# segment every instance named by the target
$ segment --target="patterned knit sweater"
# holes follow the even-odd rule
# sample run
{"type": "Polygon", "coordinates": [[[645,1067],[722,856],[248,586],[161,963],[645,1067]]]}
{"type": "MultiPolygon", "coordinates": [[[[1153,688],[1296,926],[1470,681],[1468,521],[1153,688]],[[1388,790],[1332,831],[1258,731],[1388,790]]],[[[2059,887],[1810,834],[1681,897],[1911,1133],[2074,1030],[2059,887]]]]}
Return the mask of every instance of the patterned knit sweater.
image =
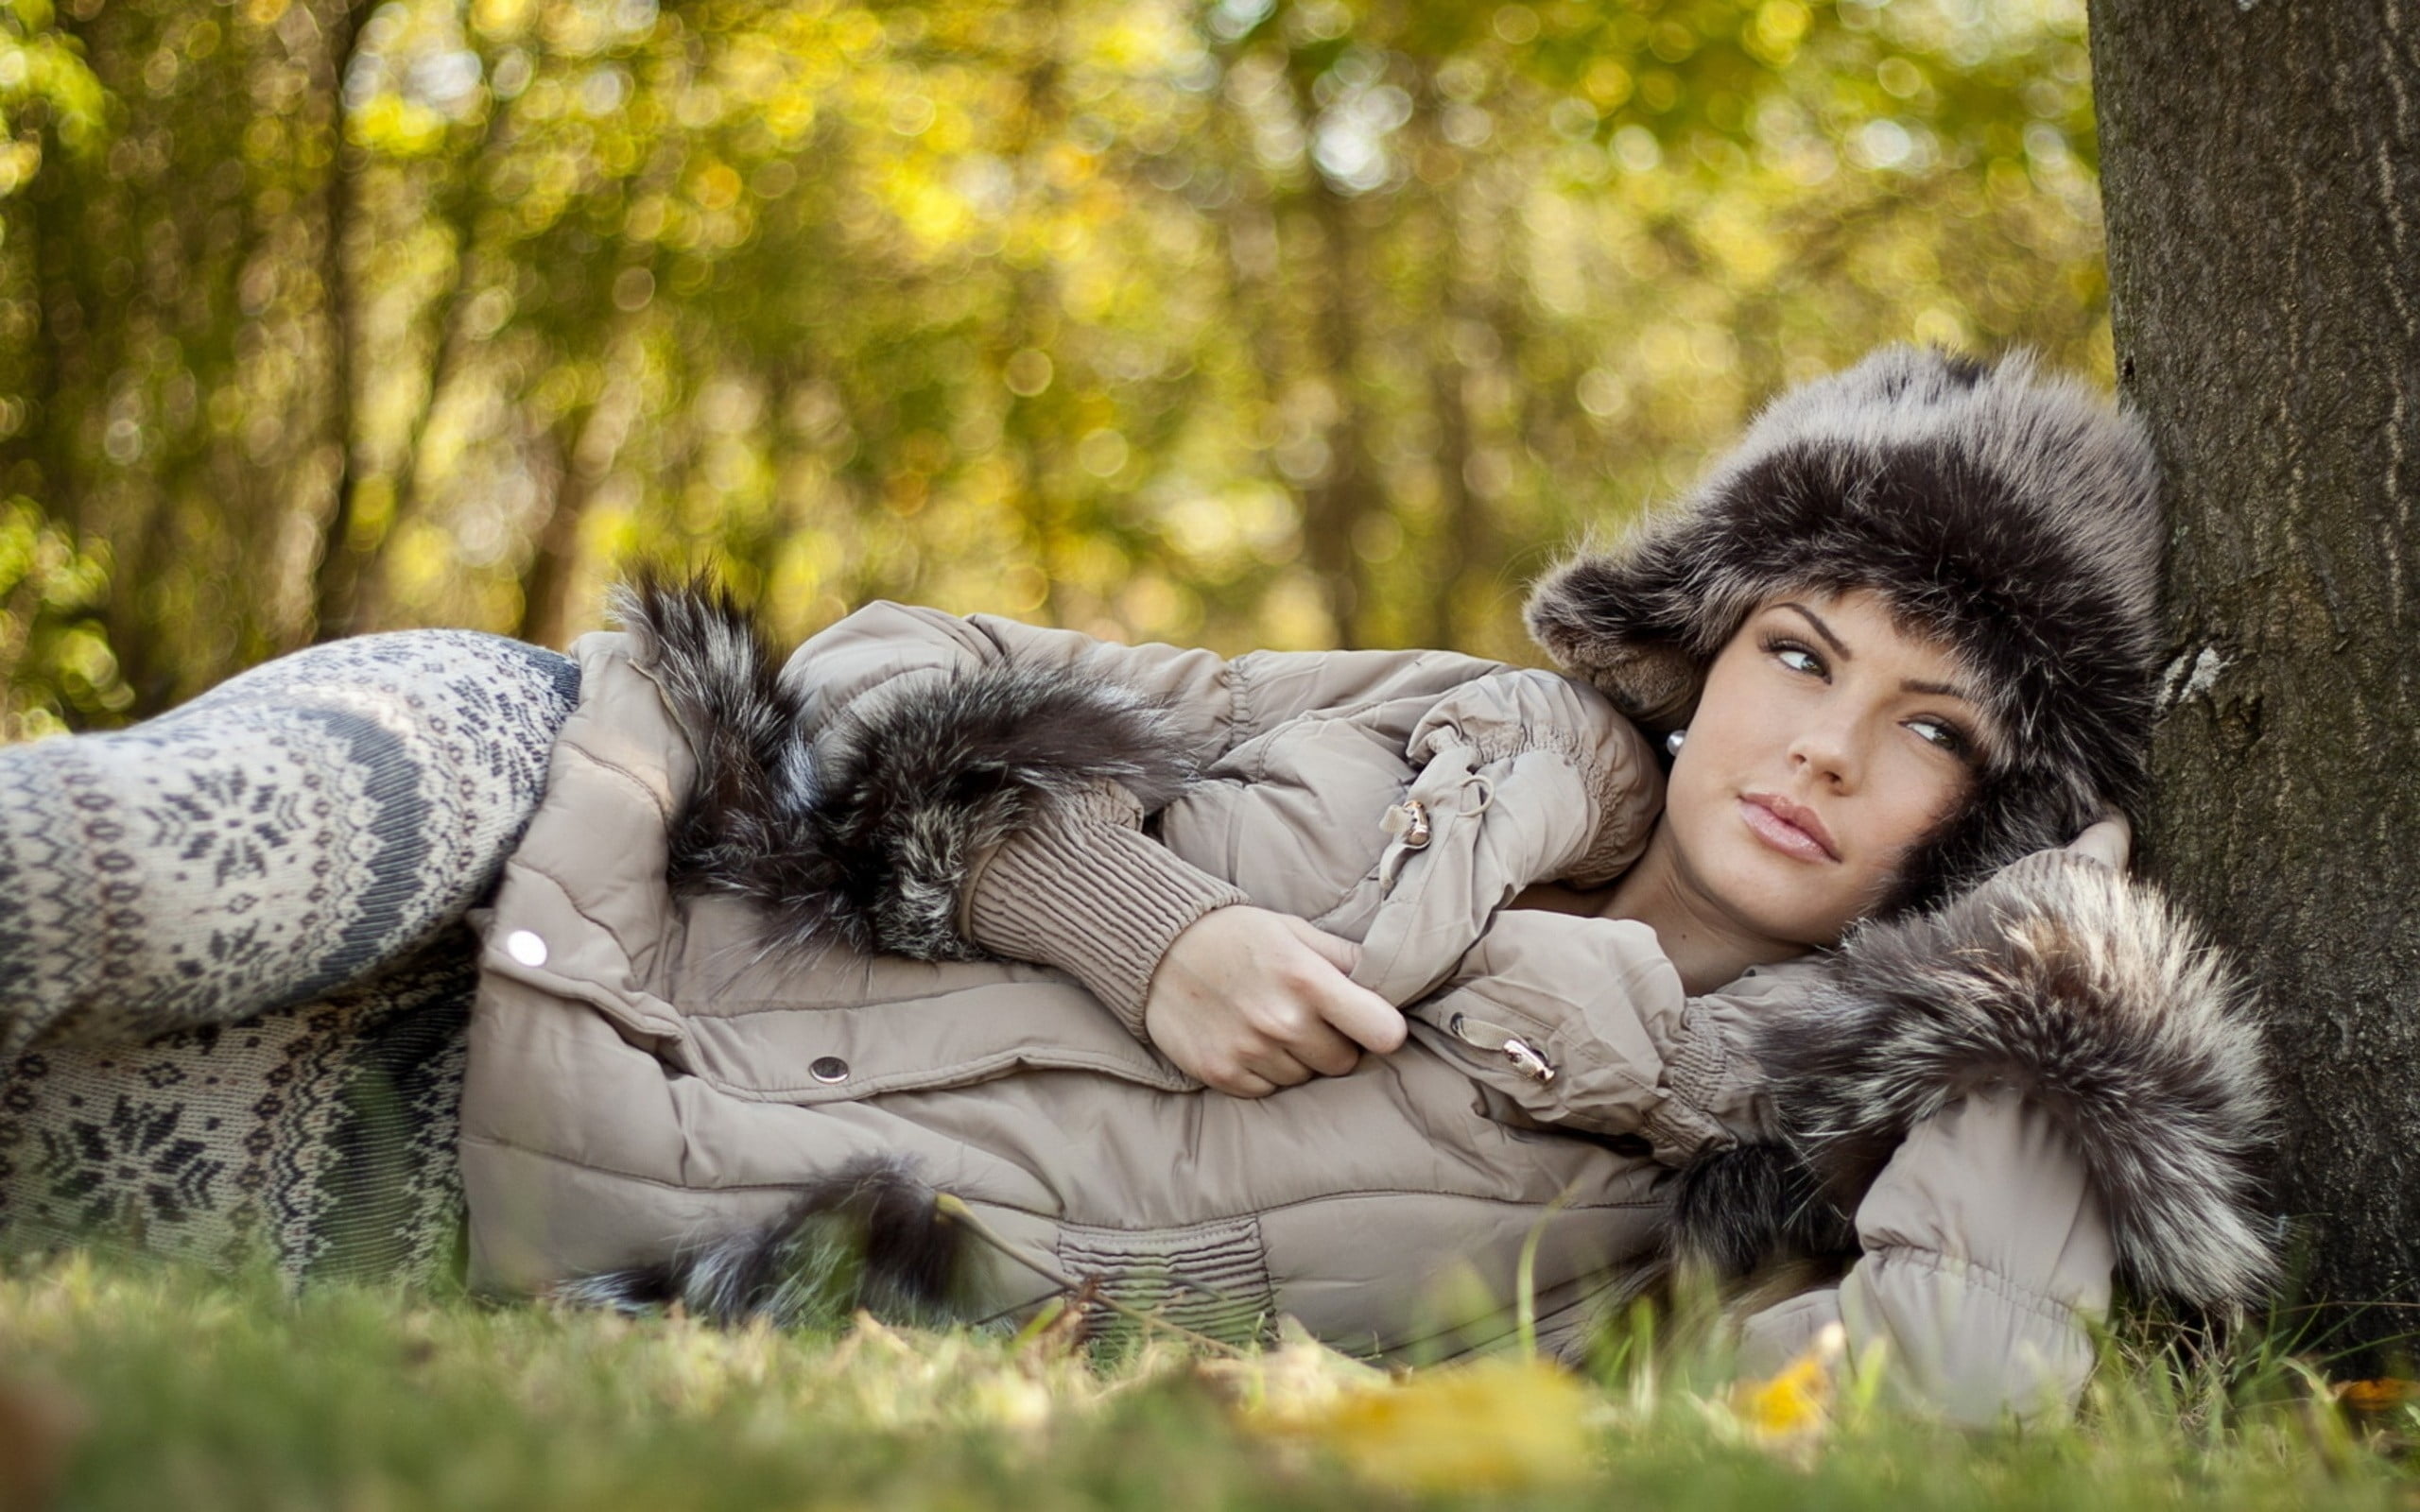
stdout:
{"type": "Polygon", "coordinates": [[[454,1147],[475,948],[461,916],[487,892],[542,794],[553,734],[578,699],[577,669],[558,654],[493,636],[441,630],[374,635],[310,649],[257,668],[133,730],[0,747],[0,1244],[16,1248],[98,1240],[219,1264],[269,1263],[290,1279],[372,1275],[435,1280],[456,1264],[462,1211],[454,1147]]]}

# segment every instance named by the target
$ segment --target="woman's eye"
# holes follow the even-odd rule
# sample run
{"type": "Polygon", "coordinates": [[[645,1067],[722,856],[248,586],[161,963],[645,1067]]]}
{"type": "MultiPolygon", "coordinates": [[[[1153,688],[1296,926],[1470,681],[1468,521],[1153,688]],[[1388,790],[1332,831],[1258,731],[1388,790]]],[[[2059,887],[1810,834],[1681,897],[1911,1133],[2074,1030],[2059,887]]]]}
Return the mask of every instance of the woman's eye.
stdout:
{"type": "Polygon", "coordinates": [[[1822,678],[1828,676],[1827,668],[1819,655],[1804,644],[1776,633],[1766,633],[1759,638],[1760,648],[1792,673],[1822,678]]]}
{"type": "Polygon", "coordinates": [[[1967,745],[1963,732],[1946,722],[1931,719],[1918,719],[1910,722],[1909,727],[1923,738],[1953,755],[1963,755],[1967,745]]]}

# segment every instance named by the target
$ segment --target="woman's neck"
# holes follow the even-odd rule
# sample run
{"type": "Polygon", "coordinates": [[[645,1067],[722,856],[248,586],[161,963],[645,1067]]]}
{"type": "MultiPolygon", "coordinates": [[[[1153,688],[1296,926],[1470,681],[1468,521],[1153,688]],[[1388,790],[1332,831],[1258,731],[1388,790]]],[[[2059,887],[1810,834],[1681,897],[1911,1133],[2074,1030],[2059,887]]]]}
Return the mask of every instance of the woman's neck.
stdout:
{"type": "Polygon", "coordinates": [[[1694,997],[1736,980],[1749,968],[1806,954],[1807,946],[1757,935],[1714,904],[1684,876],[1665,826],[1658,825],[1644,854],[1616,883],[1599,909],[1602,916],[1646,923],[1656,935],[1659,947],[1678,971],[1685,991],[1694,997]]]}

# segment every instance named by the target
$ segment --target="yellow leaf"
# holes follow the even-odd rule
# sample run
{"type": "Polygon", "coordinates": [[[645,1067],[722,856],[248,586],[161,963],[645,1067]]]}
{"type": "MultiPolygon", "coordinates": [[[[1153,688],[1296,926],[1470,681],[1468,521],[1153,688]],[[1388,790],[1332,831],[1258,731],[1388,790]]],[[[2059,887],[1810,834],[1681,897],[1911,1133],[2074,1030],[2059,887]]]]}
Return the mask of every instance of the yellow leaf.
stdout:
{"type": "Polygon", "coordinates": [[[1836,1323],[1825,1326],[1810,1348],[1766,1381],[1741,1383],[1733,1390],[1732,1404],[1736,1416],[1754,1435],[1769,1441],[1816,1437],[1827,1427],[1835,1384],[1835,1368],[1844,1350],[1845,1332],[1836,1323]]]}
{"type": "Polygon", "coordinates": [[[1570,1483],[1587,1476],[1593,1468],[1593,1437],[1587,1426],[1588,1392],[1572,1375],[1549,1365],[1503,1357],[1420,1372],[1397,1383],[1361,1366],[1347,1369],[1297,1345],[1267,1356],[1266,1400],[1244,1413],[1247,1426],[1324,1450],[1366,1480],[1410,1491],[1510,1491],[1570,1483]]]}
{"type": "Polygon", "coordinates": [[[1237,1359],[1205,1359],[1195,1363],[1195,1376],[1243,1413],[1249,1425],[1270,1433],[1299,1429],[1331,1409],[1340,1399],[1352,1392],[1389,1388],[1391,1382],[1386,1373],[1322,1344],[1294,1317],[1280,1318],[1278,1348],[1237,1359]]]}
{"type": "Polygon", "coordinates": [[[2382,1378],[2338,1383],[2333,1388],[2336,1399],[2348,1409],[2361,1414],[2380,1414],[2420,1400],[2420,1383],[2399,1378],[2382,1378]]]}
{"type": "Polygon", "coordinates": [[[1765,1382],[1750,1385],[1739,1407],[1743,1418],[1755,1430],[1769,1435],[1790,1435],[1820,1425],[1829,1400],[1830,1375],[1824,1365],[1810,1356],[1799,1359],[1765,1382]]]}

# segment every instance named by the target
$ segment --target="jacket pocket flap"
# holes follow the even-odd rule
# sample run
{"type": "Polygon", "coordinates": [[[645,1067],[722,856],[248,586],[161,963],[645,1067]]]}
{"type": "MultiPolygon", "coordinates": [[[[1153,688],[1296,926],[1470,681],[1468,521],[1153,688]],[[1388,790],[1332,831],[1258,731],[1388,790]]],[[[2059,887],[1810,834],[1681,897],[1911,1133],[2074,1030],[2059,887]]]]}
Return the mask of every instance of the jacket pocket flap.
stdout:
{"type": "Polygon", "coordinates": [[[1201,1085],[1124,1031],[1081,987],[1055,975],[994,982],[913,1000],[825,1007],[770,1007],[758,1011],[686,1016],[685,1068],[716,1089],[744,1098],[803,1105],[852,1101],[886,1093],[947,1089],[1029,1070],[1082,1070],[1171,1091],[1198,1090],[1201,1085]]]}

